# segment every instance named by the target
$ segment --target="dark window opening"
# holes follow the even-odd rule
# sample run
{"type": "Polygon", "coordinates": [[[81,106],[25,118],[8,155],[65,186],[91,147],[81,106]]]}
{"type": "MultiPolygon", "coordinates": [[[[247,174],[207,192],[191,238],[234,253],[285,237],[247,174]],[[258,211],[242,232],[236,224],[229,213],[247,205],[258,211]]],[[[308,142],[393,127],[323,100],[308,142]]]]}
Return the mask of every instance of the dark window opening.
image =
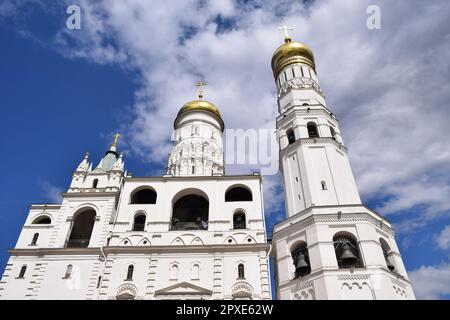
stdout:
{"type": "Polygon", "coordinates": [[[387,266],[390,271],[395,271],[395,265],[392,263],[391,258],[392,260],[391,253],[392,253],[389,246],[385,240],[381,238],[380,237],[380,242],[384,258],[387,266]]]}
{"type": "Polygon", "coordinates": [[[25,277],[26,269],[27,271],[27,266],[22,266],[19,273],[18,278],[23,278],[25,277]]]}
{"type": "Polygon", "coordinates": [[[144,231],[145,227],[146,218],[145,214],[137,214],[134,219],[133,230],[134,231],[144,231]]]}
{"type": "Polygon", "coordinates": [[[34,224],[51,224],[51,219],[47,216],[42,216],[37,218],[31,223],[34,224]]]}
{"type": "Polygon", "coordinates": [[[327,190],[327,186],[325,181],[321,181],[321,184],[322,190],[327,190]]]}
{"type": "Polygon", "coordinates": [[[309,122],[307,125],[308,134],[309,138],[318,138],[319,136],[318,129],[316,123],[312,122],[309,122]]]}
{"type": "Polygon", "coordinates": [[[134,266],[132,265],[130,265],[129,267],[128,265],[127,276],[125,280],[128,280],[129,281],[133,279],[134,266]]]}
{"type": "Polygon", "coordinates": [[[294,143],[296,141],[294,131],[291,129],[287,131],[287,135],[288,141],[290,145],[294,143]]]}
{"type": "Polygon", "coordinates": [[[347,235],[338,235],[340,234],[334,236],[333,240],[335,252],[339,268],[355,268],[364,267],[360,254],[358,244],[356,240],[353,236],[347,235]]]}
{"type": "Polygon", "coordinates": [[[245,279],[245,269],[244,264],[239,264],[238,267],[238,279],[245,279]]]}
{"type": "Polygon", "coordinates": [[[157,195],[155,191],[151,189],[143,189],[133,193],[130,204],[154,204],[156,203],[157,195]]]}
{"type": "Polygon", "coordinates": [[[225,199],[226,202],[235,202],[252,201],[252,195],[251,191],[246,188],[242,187],[233,187],[226,192],[225,199]]]}
{"type": "Polygon", "coordinates": [[[91,209],[77,214],[74,220],[70,236],[66,247],[88,247],[93,229],[95,221],[95,217],[96,215],[95,211],[91,209]]]}
{"type": "Polygon", "coordinates": [[[239,212],[233,215],[233,229],[246,229],[246,220],[245,215],[243,212],[239,212]]]}
{"type": "Polygon", "coordinates": [[[93,182],[93,187],[94,189],[97,188],[99,180],[97,179],[96,178],[93,182]]]}
{"type": "Polygon", "coordinates": [[[303,242],[295,246],[291,252],[291,254],[295,268],[295,278],[299,278],[304,276],[310,274],[311,270],[309,258],[309,255],[306,243],[303,242]]]}
{"type": "Polygon", "coordinates": [[[208,200],[203,197],[199,195],[187,195],[177,200],[173,207],[173,212],[171,224],[171,230],[208,230],[209,208],[209,204],[208,200]]]}
{"type": "Polygon", "coordinates": [[[31,243],[31,245],[35,245],[37,244],[38,236],[39,238],[39,233],[35,233],[33,236],[31,243]]]}
{"type": "Polygon", "coordinates": [[[334,128],[332,127],[330,127],[330,129],[331,135],[333,139],[336,139],[336,132],[334,128]]]}

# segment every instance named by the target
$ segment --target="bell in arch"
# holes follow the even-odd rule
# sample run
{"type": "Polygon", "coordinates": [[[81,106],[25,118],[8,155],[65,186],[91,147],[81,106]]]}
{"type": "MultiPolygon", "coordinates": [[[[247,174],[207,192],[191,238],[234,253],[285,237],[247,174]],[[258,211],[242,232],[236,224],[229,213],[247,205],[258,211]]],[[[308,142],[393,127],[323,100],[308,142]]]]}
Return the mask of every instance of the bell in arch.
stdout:
{"type": "Polygon", "coordinates": [[[342,246],[342,250],[339,258],[341,258],[339,259],[348,263],[352,263],[356,261],[358,258],[353,252],[349,244],[345,244],[342,246]]]}
{"type": "Polygon", "coordinates": [[[309,273],[309,266],[308,262],[307,262],[304,254],[302,253],[300,253],[297,257],[295,267],[296,265],[296,276],[299,277],[303,276],[309,273]]]}

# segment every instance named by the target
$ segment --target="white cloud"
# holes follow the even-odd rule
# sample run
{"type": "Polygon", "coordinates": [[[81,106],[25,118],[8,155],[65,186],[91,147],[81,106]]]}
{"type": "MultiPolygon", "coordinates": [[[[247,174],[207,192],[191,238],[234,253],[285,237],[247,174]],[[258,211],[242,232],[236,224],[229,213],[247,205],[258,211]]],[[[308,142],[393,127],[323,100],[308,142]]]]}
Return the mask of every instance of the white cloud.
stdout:
{"type": "Polygon", "coordinates": [[[446,250],[450,249],[450,225],[449,225],[445,227],[438,236],[436,240],[438,245],[441,249],[446,250]]]}
{"type": "Polygon", "coordinates": [[[44,192],[47,199],[53,203],[61,203],[62,201],[62,195],[63,189],[60,187],[55,186],[52,184],[48,182],[43,182],[42,184],[42,188],[44,192]]]}
{"type": "Polygon", "coordinates": [[[445,295],[449,296],[450,292],[450,264],[443,264],[439,266],[423,266],[418,269],[409,272],[409,276],[411,280],[414,287],[414,291],[417,299],[428,299],[436,300],[441,298],[445,295]]]}
{"type": "MultiPolygon", "coordinates": [[[[355,0],[332,0],[316,1],[307,8],[292,1],[260,1],[241,3],[229,0],[217,1],[161,1],[157,3],[143,0],[115,1],[91,1],[81,0],[83,19],[81,32],[60,31],[54,39],[55,47],[67,57],[88,59],[98,63],[115,63],[134,70],[140,75],[132,121],[123,124],[129,149],[145,161],[162,164],[171,148],[170,140],[171,126],[178,110],[187,101],[195,98],[194,83],[202,78],[209,82],[205,96],[219,106],[228,128],[273,128],[277,112],[275,88],[270,67],[271,55],[283,39],[276,27],[287,24],[294,28],[293,39],[306,42],[315,52],[318,74],[330,108],[341,119],[342,132],[349,149],[351,161],[361,193],[367,198],[377,196],[389,199],[377,209],[386,214],[402,214],[417,206],[425,208],[422,214],[399,225],[406,230],[412,230],[434,219],[449,216],[450,176],[450,142],[447,138],[450,94],[448,86],[450,78],[450,21],[448,17],[450,2],[443,0],[428,2],[413,0],[406,2],[355,0]],[[366,9],[371,3],[381,6],[382,30],[369,31],[366,27],[366,9]],[[228,19],[231,28],[224,30],[217,16],[228,19]]],[[[270,182],[266,190],[280,184],[270,182]]],[[[266,195],[268,205],[276,203],[266,195]]]]}

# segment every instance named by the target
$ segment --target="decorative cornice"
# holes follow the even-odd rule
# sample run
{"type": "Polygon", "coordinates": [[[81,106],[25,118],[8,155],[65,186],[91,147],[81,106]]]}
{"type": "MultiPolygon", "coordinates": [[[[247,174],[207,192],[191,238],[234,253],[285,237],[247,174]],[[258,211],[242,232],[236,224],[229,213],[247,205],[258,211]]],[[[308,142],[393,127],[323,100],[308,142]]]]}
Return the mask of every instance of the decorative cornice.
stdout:
{"type": "MultiPolygon", "coordinates": [[[[223,244],[198,246],[196,245],[168,246],[114,246],[102,247],[105,254],[143,254],[162,253],[195,252],[199,253],[204,252],[234,252],[257,251],[269,251],[271,245],[264,243],[258,243],[254,244],[223,244]]],[[[13,256],[33,256],[56,255],[101,255],[101,247],[92,247],[90,248],[50,248],[28,249],[12,249],[8,252],[13,256]]]]}
{"type": "Polygon", "coordinates": [[[279,90],[278,95],[279,99],[281,97],[293,89],[314,89],[319,95],[323,96],[320,86],[315,80],[309,78],[303,77],[299,78],[297,78],[291,79],[284,83],[279,90]]]}

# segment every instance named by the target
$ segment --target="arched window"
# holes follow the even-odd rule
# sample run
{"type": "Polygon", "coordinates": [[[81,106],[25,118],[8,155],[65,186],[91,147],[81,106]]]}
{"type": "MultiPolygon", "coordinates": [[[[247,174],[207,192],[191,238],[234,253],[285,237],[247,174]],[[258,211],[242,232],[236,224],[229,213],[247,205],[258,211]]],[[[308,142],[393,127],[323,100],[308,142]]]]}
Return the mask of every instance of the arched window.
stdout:
{"type": "Polygon", "coordinates": [[[238,265],[238,279],[245,279],[245,270],[244,263],[243,265],[242,263],[238,265]]]}
{"type": "Polygon", "coordinates": [[[336,132],[334,128],[330,126],[330,130],[332,138],[335,139],[336,133],[336,132]]]}
{"type": "Polygon", "coordinates": [[[296,142],[295,136],[294,131],[291,129],[290,129],[286,132],[289,144],[290,145],[296,142]]]}
{"type": "Polygon", "coordinates": [[[134,218],[133,231],[144,231],[145,227],[146,219],[146,215],[142,213],[137,213],[134,218]]]}
{"type": "Polygon", "coordinates": [[[64,274],[64,279],[66,279],[70,278],[72,273],[73,267],[72,265],[68,265],[66,269],[65,276],[64,274]]]}
{"type": "Polygon", "coordinates": [[[39,233],[35,233],[33,236],[32,240],[30,244],[31,245],[36,245],[37,243],[37,241],[39,237],[39,233]]]}
{"type": "Polygon", "coordinates": [[[198,264],[194,264],[192,267],[192,272],[191,279],[194,280],[198,280],[199,278],[199,266],[198,264]]]}
{"type": "Polygon", "coordinates": [[[246,218],[244,213],[242,212],[238,212],[233,215],[233,229],[246,229],[246,218]]]}
{"type": "Polygon", "coordinates": [[[308,134],[309,138],[318,138],[319,136],[318,130],[317,126],[315,122],[309,122],[307,125],[308,134]]]}
{"type": "Polygon", "coordinates": [[[200,195],[194,194],[190,194],[182,197],[175,202],[173,206],[173,211],[171,223],[171,230],[208,230],[209,210],[209,203],[207,199],[200,195]]]}
{"type": "Polygon", "coordinates": [[[22,266],[19,273],[18,278],[23,278],[25,277],[26,269],[27,271],[27,266],[25,265],[23,266],[22,266]]]}
{"type": "Polygon", "coordinates": [[[393,271],[396,269],[391,256],[391,250],[388,244],[384,239],[381,238],[379,239],[385,261],[387,266],[389,270],[393,271]]]}
{"type": "Polygon", "coordinates": [[[33,220],[32,224],[51,224],[51,220],[50,217],[49,217],[45,215],[37,217],[33,220]]]}
{"type": "Polygon", "coordinates": [[[348,233],[337,233],[333,238],[334,247],[337,260],[339,268],[356,268],[364,266],[362,261],[358,244],[356,238],[352,235],[348,233]]]}
{"type": "Polygon", "coordinates": [[[93,182],[93,184],[92,188],[95,188],[93,189],[97,188],[99,180],[97,179],[96,178],[93,182]]]}
{"type": "Polygon", "coordinates": [[[155,204],[157,199],[157,194],[154,190],[149,188],[145,188],[134,192],[131,196],[131,199],[130,204],[155,204]]]}
{"type": "Polygon", "coordinates": [[[130,281],[133,279],[134,266],[133,265],[129,265],[127,271],[127,276],[125,280],[130,281]]]}
{"type": "Polygon", "coordinates": [[[87,210],[80,212],[76,214],[73,223],[69,239],[67,243],[67,247],[88,247],[90,240],[95,221],[96,212],[91,209],[87,209],[87,210]]]}
{"type": "Polygon", "coordinates": [[[170,269],[170,280],[178,280],[178,265],[174,264],[173,264],[170,269]]]}
{"type": "Polygon", "coordinates": [[[234,186],[236,187],[232,187],[226,192],[225,197],[225,202],[233,202],[252,201],[252,192],[248,189],[244,187],[238,186],[234,186]]]}
{"type": "Polygon", "coordinates": [[[304,276],[310,274],[311,270],[307,245],[305,242],[300,242],[293,247],[291,251],[291,254],[295,268],[295,278],[303,277],[304,276]]]}

